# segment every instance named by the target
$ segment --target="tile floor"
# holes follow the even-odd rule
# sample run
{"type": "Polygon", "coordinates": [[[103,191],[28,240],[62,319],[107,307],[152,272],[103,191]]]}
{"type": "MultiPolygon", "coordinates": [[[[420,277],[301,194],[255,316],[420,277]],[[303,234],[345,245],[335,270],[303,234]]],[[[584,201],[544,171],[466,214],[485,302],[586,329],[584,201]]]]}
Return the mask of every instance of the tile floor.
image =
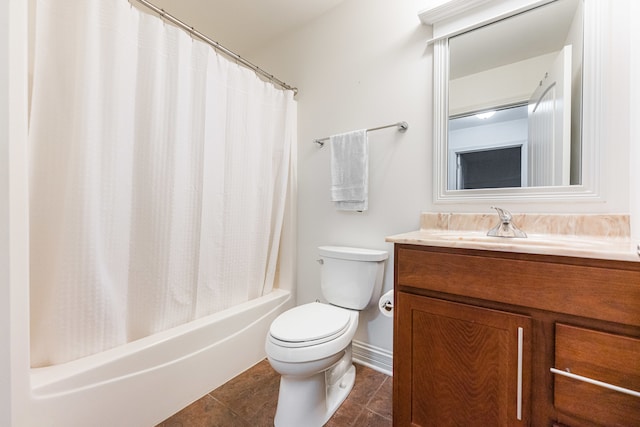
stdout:
{"type": "MultiPolygon", "coordinates": [[[[279,384],[279,376],[271,367],[267,360],[263,361],[211,392],[158,425],[157,427],[264,427],[272,426],[277,403],[279,384]]],[[[349,396],[325,426],[329,427],[392,427],[392,378],[369,368],[356,364],[356,382],[349,396]]]]}

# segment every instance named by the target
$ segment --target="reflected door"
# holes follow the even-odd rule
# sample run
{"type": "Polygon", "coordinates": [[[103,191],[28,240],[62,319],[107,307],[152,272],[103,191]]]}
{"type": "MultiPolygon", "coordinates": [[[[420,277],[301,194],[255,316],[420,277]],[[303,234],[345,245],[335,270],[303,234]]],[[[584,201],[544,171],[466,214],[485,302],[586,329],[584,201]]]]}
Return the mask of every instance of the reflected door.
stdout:
{"type": "Polygon", "coordinates": [[[529,140],[529,186],[570,185],[571,135],[571,46],[567,45],[561,50],[551,67],[539,84],[529,102],[528,134],[529,140]]]}

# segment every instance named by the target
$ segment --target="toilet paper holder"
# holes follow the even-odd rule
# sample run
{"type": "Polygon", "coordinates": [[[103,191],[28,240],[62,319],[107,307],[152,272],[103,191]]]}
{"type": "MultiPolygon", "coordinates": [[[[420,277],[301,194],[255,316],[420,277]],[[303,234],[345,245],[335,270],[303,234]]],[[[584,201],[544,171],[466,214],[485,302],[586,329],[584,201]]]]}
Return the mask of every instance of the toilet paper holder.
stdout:
{"type": "Polygon", "coordinates": [[[386,317],[393,317],[394,311],[394,293],[393,289],[392,289],[381,296],[378,302],[378,308],[382,315],[386,317]]]}

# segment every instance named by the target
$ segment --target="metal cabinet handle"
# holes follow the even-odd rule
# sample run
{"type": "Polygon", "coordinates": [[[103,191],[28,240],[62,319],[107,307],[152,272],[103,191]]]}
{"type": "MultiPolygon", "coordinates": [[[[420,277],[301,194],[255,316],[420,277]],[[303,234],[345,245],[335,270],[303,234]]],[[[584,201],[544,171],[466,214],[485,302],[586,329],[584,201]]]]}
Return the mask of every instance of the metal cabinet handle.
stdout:
{"type": "Polygon", "coordinates": [[[522,421],[522,395],[523,355],[523,346],[524,332],[522,327],[518,327],[518,355],[517,378],[517,419],[522,421]]]}
{"type": "Polygon", "coordinates": [[[575,380],[581,381],[615,391],[637,397],[640,397],[640,392],[629,389],[611,384],[575,374],[555,368],[549,368],[552,373],[571,378],[575,380]]]}

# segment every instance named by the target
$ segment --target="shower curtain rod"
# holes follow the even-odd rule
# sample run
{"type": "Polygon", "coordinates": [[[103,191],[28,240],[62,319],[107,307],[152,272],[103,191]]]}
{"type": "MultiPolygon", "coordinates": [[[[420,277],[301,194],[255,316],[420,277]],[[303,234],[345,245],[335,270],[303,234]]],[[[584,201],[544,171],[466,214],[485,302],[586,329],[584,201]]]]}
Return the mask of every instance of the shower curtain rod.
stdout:
{"type": "MultiPolygon", "coordinates": [[[[392,127],[398,127],[398,132],[405,132],[409,126],[407,122],[404,121],[378,127],[366,129],[366,132],[374,131],[392,127]]],[[[325,138],[314,139],[313,142],[320,145],[321,149],[324,145],[324,141],[328,141],[331,137],[323,137],[325,138]]]]}
{"type": "Polygon", "coordinates": [[[161,18],[169,21],[201,40],[210,45],[215,49],[222,52],[226,55],[276,84],[283,88],[294,92],[294,96],[298,94],[298,89],[289,85],[275,77],[269,73],[227,48],[182,21],[146,0],[127,0],[130,1],[135,1],[145,6],[160,15],[161,18]]]}

